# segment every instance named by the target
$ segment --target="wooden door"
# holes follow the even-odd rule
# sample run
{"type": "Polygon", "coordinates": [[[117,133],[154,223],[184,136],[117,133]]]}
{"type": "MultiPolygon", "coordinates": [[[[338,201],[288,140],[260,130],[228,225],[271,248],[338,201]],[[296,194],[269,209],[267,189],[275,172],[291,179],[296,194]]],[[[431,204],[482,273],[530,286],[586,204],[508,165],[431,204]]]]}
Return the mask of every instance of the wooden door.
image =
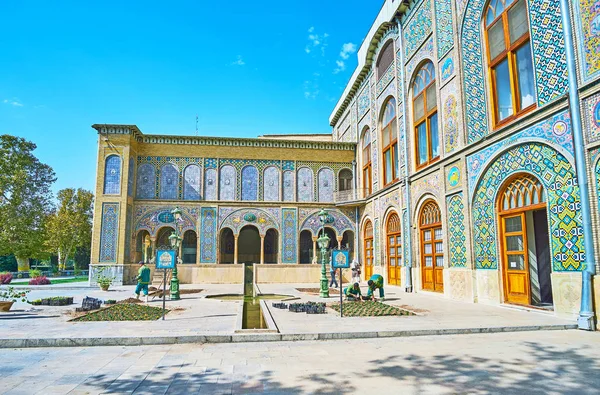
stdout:
{"type": "Polygon", "coordinates": [[[420,219],[420,239],[422,282],[422,289],[438,292],[443,292],[443,274],[444,266],[443,243],[443,236],[441,224],[441,214],[438,206],[433,200],[425,203],[421,212],[420,219]]]}
{"type": "Polygon", "coordinates": [[[387,259],[388,283],[392,285],[401,285],[401,236],[400,232],[401,226],[400,220],[398,214],[392,213],[387,222],[387,259]]]}
{"type": "Polygon", "coordinates": [[[531,304],[530,287],[530,278],[526,230],[525,211],[514,215],[508,215],[501,217],[504,284],[506,302],[511,303],[527,305],[531,304]]]}
{"type": "Polygon", "coordinates": [[[364,271],[365,279],[367,280],[371,277],[373,273],[374,255],[374,248],[373,241],[374,243],[373,234],[373,227],[370,221],[365,225],[364,238],[364,271]]]}

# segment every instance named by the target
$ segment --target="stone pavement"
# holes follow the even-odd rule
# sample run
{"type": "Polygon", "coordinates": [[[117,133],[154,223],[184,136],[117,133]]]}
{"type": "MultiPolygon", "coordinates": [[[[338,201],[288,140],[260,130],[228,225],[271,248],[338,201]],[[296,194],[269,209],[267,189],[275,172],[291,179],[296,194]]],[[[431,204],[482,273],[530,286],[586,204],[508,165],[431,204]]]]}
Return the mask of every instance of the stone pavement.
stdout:
{"type": "MultiPolygon", "coordinates": [[[[172,309],[165,321],[139,322],[69,322],[73,317],[74,306],[64,307],[52,307],[18,304],[12,308],[26,310],[0,315],[0,347],[50,346],[63,345],[112,345],[165,344],[183,342],[215,342],[277,340],[303,340],[332,338],[342,332],[346,333],[345,338],[360,337],[406,336],[439,333],[464,333],[497,330],[530,330],[542,327],[556,327],[563,328],[576,324],[574,319],[559,318],[550,313],[520,310],[512,308],[454,301],[439,296],[425,293],[405,294],[397,287],[387,287],[387,303],[400,306],[418,312],[417,316],[385,317],[340,317],[332,311],[324,315],[310,315],[269,308],[280,333],[275,335],[253,335],[252,339],[239,335],[234,335],[238,315],[242,307],[241,301],[222,301],[205,298],[210,294],[238,294],[242,292],[242,285],[203,285],[184,285],[182,289],[203,288],[203,293],[183,295],[180,301],[167,301],[167,308],[172,309]]],[[[71,290],[37,290],[30,293],[29,300],[49,296],[75,296],[75,303],[80,304],[85,295],[105,299],[124,299],[132,296],[133,286],[124,286],[105,293],[97,289],[71,290]]],[[[305,301],[310,300],[319,301],[318,296],[311,296],[298,292],[295,288],[314,287],[314,284],[260,284],[261,293],[277,293],[295,296],[305,301]]],[[[157,298],[150,305],[159,307],[163,304],[157,298]]],[[[339,299],[333,297],[327,302],[336,303],[339,299]]]]}
{"type": "Polygon", "coordinates": [[[570,331],[506,333],[494,334],[330,341],[119,347],[8,349],[2,351],[0,394],[8,394],[166,394],[344,394],[348,393],[379,394],[416,394],[495,393],[518,394],[597,394],[600,387],[600,355],[597,351],[600,343],[600,333],[570,331]]]}

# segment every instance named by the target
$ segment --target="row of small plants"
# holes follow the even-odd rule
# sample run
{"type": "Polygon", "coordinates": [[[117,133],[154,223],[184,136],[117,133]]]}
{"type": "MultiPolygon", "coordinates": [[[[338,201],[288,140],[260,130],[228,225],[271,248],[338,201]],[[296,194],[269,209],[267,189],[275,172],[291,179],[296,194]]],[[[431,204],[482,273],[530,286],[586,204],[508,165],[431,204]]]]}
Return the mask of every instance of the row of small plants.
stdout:
{"type": "MultiPolygon", "coordinates": [[[[393,306],[378,302],[367,301],[363,302],[351,302],[343,304],[343,316],[348,317],[361,317],[384,316],[407,316],[414,315],[414,313],[393,306]]],[[[339,312],[340,308],[340,305],[336,303],[332,303],[329,307],[339,312]]]]}
{"type": "MultiPolygon", "coordinates": [[[[72,321],[86,322],[97,321],[145,321],[156,320],[162,317],[162,308],[154,307],[138,304],[115,304],[115,305],[85,315],[74,319],[72,321]]],[[[166,310],[167,313],[170,310],[166,310]]]]}
{"type": "MultiPolygon", "coordinates": [[[[29,271],[29,275],[30,279],[28,283],[30,285],[48,285],[52,282],[45,276],[44,276],[40,270],[33,269],[29,271]]],[[[0,284],[7,285],[11,283],[13,279],[12,273],[3,272],[5,273],[0,273],[0,284]]]]}
{"type": "Polygon", "coordinates": [[[53,297],[34,300],[29,302],[30,304],[35,305],[58,306],[62,306],[69,305],[73,304],[73,297],[72,297],[56,296],[58,297],[53,297]]]}

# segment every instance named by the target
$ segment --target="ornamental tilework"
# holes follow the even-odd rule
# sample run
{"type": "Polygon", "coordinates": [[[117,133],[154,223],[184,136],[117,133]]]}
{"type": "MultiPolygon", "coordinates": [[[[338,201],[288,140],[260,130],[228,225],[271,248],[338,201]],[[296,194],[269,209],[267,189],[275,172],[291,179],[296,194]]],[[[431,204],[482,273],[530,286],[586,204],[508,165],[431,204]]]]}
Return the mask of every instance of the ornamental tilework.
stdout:
{"type": "Polygon", "coordinates": [[[445,82],[454,75],[454,62],[453,58],[450,54],[443,62],[441,68],[441,83],[445,82]]]}
{"type": "Polygon", "coordinates": [[[285,208],[281,210],[283,214],[282,233],[282,247],[283,251],[282,258],[282,263],[289,264],[297,263],[297,245],[298,235],[297,210],[293,208],[285,208]]]}
{"type": "Polygon", "coordinates": [[[381,212],[384,213],[391,207],[396,208],[396,210],[399,206],[399,190],[395,190],[385,195],[380,198],[380,202],[381,212]]]}
{"type": "Polygon", "coordinates": [[[310,202],[314,201],[313,173],[311,169],[306,167],[303,167],[298,169],[297,176],[298,180],[297,193],[297,200],[300,202],[310,202]]]}
{"type": "Polygon", "coordinates": [[[217,200],[217,172],[215,168],[206,168],[205,172],[204,189],[205,200],[217,200]]]}
{"type": "Polygon", "coordinates": [[[255,226],[258,230],[260,235],[265,235],[268,229],[274,229],[278,231],[280,229],[277,218],[273,217],[271,213],[261,209],[249,209],[246,208],[240,209],[234,211],[226,217],[220,225],[219,231],[223,228],[230,228],[234,234],[239,234],[240,231],[244,226],[249,225],[255,226]]]}
{"type": "Polygon", "coordinates": [[[403,240],[403,266],[412,266],[409,260],[412,259],[409,248],[410,230],[408,216],[408,212],[405,208],[402,215],[403,227],[403,235],[402,233],[403,240]]]}
{"type": "Polygon", "coordinates": [[[119,203],[103,203],[102,206],[102,222],[101,222],[99,262],[112,263],[116,263],[117,259],[118,236],[119,224],[119,203]]]}
{"type": "Polygon", "coordinates": [[[183,200],[201,200],[200,190],[202,169],[196,164],[192,164],[187,166],[184,170],[184,175],[183,180],[184,184],[183,191],[183,200]]]}
{"type": "Polygon", "coordinates": [[[446,190],[448,191],[459,188],[464,184],[462,183],[464,176],[464,165],[462,161],[458,161],[450,165],[445,168],[445,174],[446,190]]]}
{"type": "Polygon", "coordinates": [[[219,175],[219,200],[224,201],[234,201],[236,198],[236,172],[235,168],[231,165],[225,165],[220,168],[219,175]]]}
{"type": "Polygon", "coordinates": [[[141,164],[138,168],[138,171],[136,185],[136,197],[139,199],[154,199],[156,195],[156,171],[154,166],[150,163],[141,164]]]}
{"type": "Polygon", "coordinates": [[[259,177],[257,168],[253,166],[245,166],[241,172],[241,201],[258,201],[258,179],[259,177]]]}
{"type": "Polygon", "coordinates": [[[531,36],[533,47],[533,55],[536,73],[537,97],[538,106],[543,106],[564,95],[568,89],[567,68],[564,38],[559,0],[538,0],[529,2],[529,13],[531,24],[531,36]]]}
{"type": "Polygon", "coordinates": [[[134,192],[133,187],[134,189],[135,165],[135,159],[131,156],[129,160],[128,177],[128,196],[133,197],[134,192]]]}
{"type": "Polygon", "coordinates": [[[293,161],[282,161],[282,170],[287,171],[287,170],[291,170],[291,171],[295,170],[295,162],[293,161]]]}
{"type": "Polygon", "coordinates": [[[326,168],[322,168],[318,173],[318,202],[333,202],[333,194],[335,181],[334,180],[334,174],[332,169],[326,168]]]}
{"type": "MultiPolygon", "coordinates": [[[[134,230],[136,234],[141,230],[147,230],[151,236],[156,236],[158,231],[162,228],[166,226],[174,227],[175,221],[173,217],[170,213],[176,207],[170,206],[141,205],[135,208],[134,225],[134,230]]],[[[183,232],[190,230],[196,231],[196,226],[198,215],[198,208],[190,208],[182,207],[182,216],[179,225],[183,232]]]]}
{"type": "Polygon", "coordinates": [[[133,209],[131,205],[127,205],[126,223],[125,228],[125,241],[124,246],[125,252],[124,250],[125,255],[124,259],[125,263],[131,262],[131,251],[132,239],[134,235],[132,233],[133,209]]]}
{"type": "MultiPolygon", "coordinates": [[[[328,214],[333,218],[333,222],[327,224],[327,226],[333,229],[337,236],[342,236],[345,231],[349,230],[355,233],[355,227],[353,221],[343,213],[336,209],[328,209],[328,214]]],[[[318,235],[322,225],[318,213],[319,215],[320,210],[301,209],[303,217],[307,218],[300,222],[302,223],[300,230],[309,230],[314,236],[318,235]]]]}
{"type": "Polygon", "coordinates": [[[462,123],[463,123],[462,118],[459,114],[460,103],[459,101],[461,96],[457,88],[458,80],[452,80],[447,85],[442,88],[441,97],[442,108],[443,142],[445,152],[450,153],[454,151],[463,144],[463,137],[460,132],[463,130],[462,123]]]}
{"type": "Polygon", "coordinates": [[[384,73],[384,74],[380,79],[377,84],[377,96],[380,96],[388,85],[393,81],[394,77],[394,70],[395,72],[394,62],[392,62],[388,68],[384,73]]]}
{"type": "Polygon", "coordinates": [[[288,202],[294,201],[295,199],[294,195],[295,195],[294,175],[294,171],[284,171],[283,176],[283,201],[288,202]]]}
{"type": "Polygon", "coordinates": [[[216,169],[218,166],[218,160],[216,159],[210,158],[206,158],[204,161],[204,167],[208,169],[216,169]]]}
{"type": "Polygon", "coordinates": [[[434,49],[433,38],[430,38],[418,52],[416,56],[411,59],[408,63],[406,67],[405,82],[406,86],[410,86],[414,76],[415,69],[425,60],[434,60],[434,49]]]}
{"type": "Polygon", "coordinates": [[[423,41],[431,34],[432,30],[431,1],[429,0],[424,0],[407,23],[406,27],[403,30],[405,50],[405,59],[407,60],[411,58],[420,46],[423,41]]]}
{"type": "Polygon", "coordinates": [[[542,182],[547,196],[549,222],[550,226],[552,266],[554,271],[576,271],[581,270],[584,259],[583,232],[581,227],[580,194],[573,168],[569,161],[559,152],[544,144],[526,143],[507,150],[491,164],[481,178],[474,195],[472,208],[475,251],[475,264],[478,269],[498,269],[497,224],[495,209],[496,198],[502,184],[512,175],[523,172],[533,174],[542,182]]]}
{"type": "Polygon", "coordinates": [[[598,206],[600,209],[600,162],[599,160],[596,164],[595,172],[596,176],[596,185],[598,201],[598,206]]]}
{"type": "Polygon", "coordinates": [[[369,84],[365,84],[365,85],[358,98],[358,114],[359,118],[361,118],[369,111],[370,101],[370,95],[369,84]]]}
{"type": "Polygon", "coordinates": [[[597,0],[573,0],[575,10],[574,14],[578,16],[575,20],[579,34],[580,56],[580,63],[582,66],[585,81],[594,79],[600,75],[600,2],[597,0]]]}
{"type": "Polygon", "coordinates": [[[397,92],[395,83],[392,83],[386,88],[378,98],[377,103],[378,108],[382,109],[382,106],[388,101],[386,100],[393,96],[395,100],[396,98],[395,96],[397,92]]]}
{"type": "Polygon", "coordinates": [[[106,158],[105,162],[104,185],[103,194],[120,194],[121,162],[121,158],[117,155],[111,155],[106,158]]]}
{"type": "Polygon", "coordinates": [[[436,27],[437,49],[438,59],[442,59],[452,48],[454,44],[454,36],[452,13],[452,7],[451,0],[438,0],[434,2],[435,7],[436,27]]]}
{"type": "Polygon", "coordinates": [[[587,138],[587,142],[590,143],[595,142],[600,140],[600,94],[596,94],[588,98],[584,101],[584,113],[585,133],[587,138]]]}
{"type": "Polygon", "coordinates": [[[279,170],[274,166],[268,166],[264,171],[263,196],[264,194],[263,201],[280,201],[279,193],[280,195],[279,176],[279,170]]]}
{"type": "Polygon", "coordinates": [[[544,120],[533,126],[511,136],[472,155],[467,158],[468,183],[469,187],[470,195],[472,195],[477,180],[482,171],[486,168],[488,163],[495,158],[502,149],[520,142],[531,142],[532,140],[542,142],[549,142],[559,147],[572,157],[574,156],[570,120],[570,116],[567,110],[548,119],[544,120]]]}
{"type": "MultiPolygon", "coordinates": [[[[418,202],[421,197],[426,193],[429,193],[439,198],[442,187],[440,180],[439,174],[437,172],[431,175],[412,182],[410,190],[412,199],[414,202],[418,202]]],[[[415,210],[418,207],[414,207],[415,210]]]]}
{"type": "Polygon", "coordinates": [[[383,252],[380,247],[380,241],[379,237],[380,233],[379,225],[380,221],[377,217],[374,221],[374,236],[373,240],[374,248],[374,260],[375,258],[374,266],[382,266],[383,264],[382,253],[383,252]]]}
{"type": "Polygon", "coordinates": [[[216,254],[217,214],[217,209],[209,207],[201,207],[200,218],[201,222],[200,227],[200,263],[216,263],[216,254]]]}
{"type": "Polygon", "coordinates": [[[160,172],[160,199],[176,200],[178,197],[179,171],[175,165],[170,163],[167,163],[161,167],[160,172]]]}
{"type": "Polygon", "coordinates": [[[449,257],[449,267],[466,267],[467,263],[466,252],[466,232],[464,224],[464,213],[463,192],[447,197],[448,223],[448,235],[449,257]]]}

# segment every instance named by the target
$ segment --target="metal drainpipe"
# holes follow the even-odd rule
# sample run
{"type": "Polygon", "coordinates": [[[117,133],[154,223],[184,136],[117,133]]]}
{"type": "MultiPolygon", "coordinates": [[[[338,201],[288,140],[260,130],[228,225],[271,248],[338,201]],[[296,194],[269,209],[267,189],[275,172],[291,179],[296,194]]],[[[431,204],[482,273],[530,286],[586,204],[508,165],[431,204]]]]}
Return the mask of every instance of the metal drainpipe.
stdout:
{"type": "Polygon", "coordinates": [[[560,0],[561,13],[562,19],[569,84],[569,104],[572,122],[575,164],[577,172],[577,181],[580,187],[581,201],[581,208],[583,223],[583,232],[585,248],[585,260],[582,275],[582,282],[581,303],[578,324],[579,329],[591,331],[595,330],[594,314],[592,303],[592,277],[595,273],[594,253],[594,244],[591,221],[591,212],[585,154],[584,142],[580,108],[580,102],[578,89],[577,72],[574,50],[574,44],[569,4],[569,0],[560,0]]]}
{"type": "MultiPolygon", "coordinates": [[[[356,225],[354,235],[354,243],[353,260],[355,260],[360,251],[359,246],[359,232],[360,234],[359,225],[360,227],[359,220],[359,211],[358,207],[355,207],[355,223],[356,225]]],[[[357,189],[358,184],[357,175],[357,163],[356,159],[352,160],[353,172],[353,184],[354,188],[353,197],[355,202],[358,198],[358,194],[357,189]]],[[[355,149],[355,159],[358,154],[357,146],[355,149]]],[[[359,139],[357,137],[357,142],[359,139]]]]}
{"type": "MultiPolygon", "coordinates": [[[[408,234],[405,239],[406,244],[405,253],[405,266],[406,270],[405,281],[405,292],[412,292],[413,288],[412,281],[412,248],[411,225],[410,198],[409,175],[409,165],[408,161],[409,155],[408,141],[406,137],[406,114],[403,114],[402,121],[402,125],[404,136],[405,154],[404,163],[405,169],[404,173],[405,191],[406,220],[408,224],[408,234]]],[[[404,69],[404,62],[403,43],[400,39],[400,51],[401,73],[399,83],[403,106],[406,109],[405,93],[404,84],[405,80],[404,69]]],[[[401,38],[402,30],[399,18],[395,16],[395,22],[398,27],[399,35],[401,38]]]]}

